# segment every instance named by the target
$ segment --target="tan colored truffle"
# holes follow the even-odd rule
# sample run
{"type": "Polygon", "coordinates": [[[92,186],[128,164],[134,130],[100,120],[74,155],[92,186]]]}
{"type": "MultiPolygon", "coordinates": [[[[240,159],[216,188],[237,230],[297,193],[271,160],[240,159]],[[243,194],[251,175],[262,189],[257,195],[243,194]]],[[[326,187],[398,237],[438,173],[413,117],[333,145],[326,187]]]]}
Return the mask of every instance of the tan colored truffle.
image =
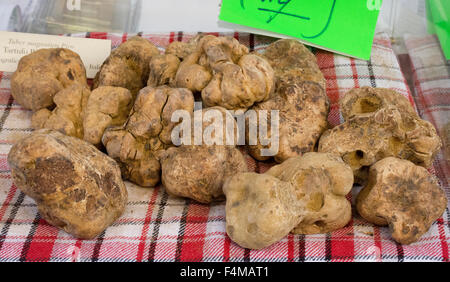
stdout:
{"type": "Polygon", "coordinates": [[[245,109],[249,107],[254,103],[266,100],[273,91],[274,84],[273,75],[273,71],[269,63],[263,57],[252,54],[248,54],[248,49],[232,37],[216,37],[212,35],[205,35],[199,39],[196,45],[195,50],[184,56],[175,77],[175,85],[178,87],[184,87],[189,89],[194,92],[201,92],[203,101],[207,107],[214,106],[220,106],[229,109],[245,109]]]}
{"type": "Polygon", "coordinates": [[[160,181],[160,164],[158,158],[159,154],[168,147],[172,146],[171,135],[172,130],[179,122],[171,122],[172,114],[177,110],[184,110],[188,112],[192,112],[194,107],[194,98],[192,94],[189,90],[181,88],[171,88],[167,86],[162,86],[158,87],[145,87],[139,93],[126,123],[122,126],[107,128],[102,138],[102,141],[110,157],[114,158],[121,166],[123,178],[142,186],[154,186],[160,181]]]}
{"type": "Polygon", "coordinates": [[[383,158],[391,156],[407,159],[418,165],[426,167],[431,166],[434,157],[441,146],[441,142],[432,124],[419,118],[406,99],[396,92],[385,90],[375,90],[366,88],[360,91],[351,91],[342,99],[341,103],[344,115],[349,118],[346,122],[324,133],[320,139],[318,150],[322,152],[333,152],[339,154],[353,169],[358,183],[364,183],[366,176],[364,172],[368,166],[383,158]]]}
{"type": "Polygon", "coordinates": [[[132,37],[112,51],[109,57],[105,60],[95,78],[93,87],[94,89],[100,86],[109,86],[122,87],[128,89],[134,97],[137,95],[138,91],[146,85],[149,75],[149,64],[152,57],[159,54],[159,50],[151,43],[147,40],[138,36],[132,37]]]}
{"type": "Polygon", "coordinates": [[[317,61],[313,53],[308,50],[308,48],[298,41],[293,39],[281,39],[272,43],[268,46],[263,54],[264,57],[268,59],[275,73],[275,79],[277,83],[277,88],[285,82],[312,81],[318,83],[325,91],[326,87],[326,83],[324,77],[317,64],[317,61]]]}
{"type": "Polygon", "coordinates": [[[209,83],[202,91],[202,99],[206,106],[221,106],[230,109],[234,109],[247,108],[257,102],[266,101],[274,89],[273,71],[270,65],[263,57],[251,54],[247,54],[242,56],[236,64],[231,62],[223,63],[218,69],[221,71],[215,75],[209,83]]]}
{"type": "Polygon", "coordinates": [[[290,158],[281,164],[273,167],[266,172],[266,174],[272,175],[283,181],[289,182],[295,187],[297,199],[305,202],[305,208],[301,211],[302,215],[302,220],[291,232],[298,234],[306,234],[325,233],[333,231],[343,227],[351,220],[351,203],[344,197],[351,191],[353,184],[353,174],[351,168],[346,164],[337,155],[311,152],[305,154],[301,157],[290,158]]]}
{"type": "Polygon", "coordinates": [[[32,127],[35,129],[39,129],[44,128],[57,130],[64,134],[82,139],[83,139],[83,118],[84,112],[90,92],[86,85],[75,83],[70,86],[56,93],[53,99],[56,106],[52,111],[45,108],[39,110],[32,115],[32,127]]]}
{"type": "Polygon", "coordinates": [[[299,212],[303,207],[303,202],[297,200],[295,189],[290,183],[282,181],[268,174],[246,173],[239,173],[228,178],[223,186],[223,190],[226,196],[226,231],[229,237],[235,242],[244,248],[257,249],[261,249],[271,245],[286,236],[301,220],[301,213],[299,212]]]}
{"type": "Polygon", "coordinates": [[[76,82],[87,86],[85,68],[78,54],[68,49],[60,48],[52,48],[50,49],[40,49],[32,53],[21,58],[17,68],[11,79],[11,94],[17,102],[25,108],[35,111],[40,109],[52,107],[54,105],[53,98],[55,94],[76,82]]]}
{"type": "Polygon", "coordinates": [[[341,110],[344,120],[348,120],[353,117],[369,115],[383,108],[394,107],[398,109],[403,118],[408,117],[406,116],[419,117],[418,116],[408,99],[394,90],[385,88],[360,87],[352,89],[345,94],[343,98],[339,100],[341,110]]]}
{"type": "Polygon", "coordinates": [[[165,50],[165,54],[169,54],[174,55],[180,59],[181,60],[185,59],[188,55],[194,52],[200,39],[206,35],[201,33],[192,38],[187,42],[175,41],[171,43],[167,46],[165,50]]]}
{"type": "Polygon", "coordinates": [[[238,149],[232,146],[208,146],[203,145],[199,146],[182,146],[169,148],[166,152],[165,156],[161,158],[162,172],[162,183],[168,193],[177,196],[190,198],[202,203],[208,203],[225,199],[224,198],[222,187],[226,178],[240,172],[247,172],[247,167],[246,160],[238,149]]]}
{"type": "Polygon", "coordinates": [[[191,134],[191,143],[168,149],[165,153],[161,155],[162,177],[162,182],[167,192],[173,195],[187,197],[203,203],[207,203],[218,200],[223,199],[222,186],[226,178],[237,173],[247,171],[247,164],[245,159],[239,150],[234,147],[239,137],[235,120],[231,114],[225,109],[220,107],[214,107],[201,110],[197,110],[193,114],[191,134]],[[202,115],[200,118],[202,122],[201,128],[201,132],[196,133],[195,120],[195,115],[202,115]],[[200,135],[200,140],[195,139],[196,134],[200,135]],[[227,123],[231,124],[233,128],[227,128],[227,123]]]}
{"type": "Polygon", "coordinates": [[[180,63],[180,61],[175,55],[167,54],[162,55],[157,55],[153,56],[150,62],[150,71],[149,78],[147,82],[147,86],[152,86],[154,87],[162,85],[174,85],[174,79],[180,63]]]}
{"type": "MultiPolygon", "coordinates": [[[[262,145],[260,141],[256,142],[251,140],[249,130],[257,125],[251,120],[247,120],[247,142],[250,154],[258,160],[266,160],[273,156],[277,162],[282,162],[291,157],[300,156],[304,153],[313,151],[320,136],[328,127],[327,119],[329,110],[329,102],[325,91],[326,87],[325,80],[317,64],[315,56],[302,44],[296,40],[282,39],[269,44],[262,56],[269,61],[274,71],[274,78],[276,82],[275,90],[268,100],[254,105],[251,109],[259,114],[265,111],[279,111],[279,125],[278,148],[276,144],[262,145]],[[262,149],[274,148],[271,154],[262,154],[262,149]]],[[[276,129],[272,132],[271,123],[274,119],[269,114],[268,123],[268,138],[277,139],[273,135],[276,129]]]]}
{"type": "Polygon", "coordinates": [[[46,129],[42,129],[21,140],[13,146],[8,156],[8,161],[14,183],[22,191],[36,201],[41,216],[51,224],[79,238],[88,239],[96,237],[117,219],[123,213],[127,200],[127,190],[121,178],[119,168],[115,161],[99,151],[93,146],[77,138],[66,136],[59,132],[46,129]]]}
{"type": "Polygon", "coordinates": [[[351,219],[351,204],[345,197],[350,191],[353,185],[353,176],[351,168],[342,161],[337,155],[311,152],[299,157],[293,157],[273,167],[263,174],[249,173],[239,173],[227,179],[223,188],[226,198],[226,230],[231,239],[241,246],[256,249],[264,248],[276,242],[291,232],[298,234],[309,234],[330,232],[345,226],[351,219]]]}
{"type": "Polygon", "coordinates": [[[129,90],[121,87],[105,86],[101,86],[92,91],[87,103],[83,120],[84,136],[84,140],[97,146],[101,144],[101,139],[104,132],[108,127],[122,125],[126,120],[133,104],[133,97],[129,90]]]}
{"type": "MultiPolygon", "coordinates": [[[[272,147],[274,151],[271,153],[277,162],[282,162],[290,157],[299,156],[304,153],[313,151],[318,140],[322,132],[326,130],[328,126],[327,118],[329,109],[329,103],[325,92],[321,86],[314,82],[301,81],[296,83],[285,84],[278,89],[276,96],[269,100],[258,104],[251,108],[259,115],[264,111],[270,112],[272,110],[278,111],[279,119],[278,148],[272,144],[264,146],[259,141],[255,146],[249,135],[249,130],[253,127],[257,128],[256,119],[247,119],[247,142],[250,154],[258,160],[265,160],[270,158],[271,156],[261,154],[261,149],[272,147]]],[[[276,131],[272,132],[271,122],[272,117],[268,115],[267,123],[268,127],[267,131],[269,140],[276,131]]]]}
{"type": "Polygon", "coordinates": [[[443,191],[439,186],[435,177],[429,174],[425,168],[418,166],[407,160],[403,160],[392,157],[388,157],[377,162],[370,168],[368,183],[359,194],[357,198],[357,209],[360,215],[368,221],[378,225],[389,225],[394,240],[402,244],[408,244],[418,241],[421,236],[427,232],[433,222],[442,215],[446,208],[447,204],[447,200],[443,191]]]}

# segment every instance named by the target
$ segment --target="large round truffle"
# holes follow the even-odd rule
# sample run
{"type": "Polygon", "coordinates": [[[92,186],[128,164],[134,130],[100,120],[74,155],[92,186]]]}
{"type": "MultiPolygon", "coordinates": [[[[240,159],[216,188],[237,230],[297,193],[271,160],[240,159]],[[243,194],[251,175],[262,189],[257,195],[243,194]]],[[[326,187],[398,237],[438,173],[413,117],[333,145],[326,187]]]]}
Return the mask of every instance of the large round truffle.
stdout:
{"type": "Polygon", "coordinates": [[[270,44],[264,51],[263,56],[268,59],[274,71],[277,88],[284,82],[303,81],[312,81],[318,83],[322,88],[326,89],[326,81],[321,71],[318,66],[317,61],[313,53],[304,45],[298,41],[293,39],[280,39],[270,44]]]}
{"type": "Polygon", "coordinates": [[[299,211],[303,208],[304,203],[296,199],[295,188],[288,182],[282,181],[268,174],[246,173],[239,173],[228,178],[223,186],[223,190],[226,196],[226,231],[229,237],[235,242],[244,248],[257,249],[261,249],[271,245],[286,236],[301,220],[301,214],[299,211]]]}
{"type": "Polygon", "coordinates": [[[14,183],[22,191],[36,201],[41,216],[52,225],[62,229],[78,238],[89,239],[96,237],[117,219],[123,213],[127,200],[127,191],[120,174],[120,170],[115,161],[99,151],[93,146],[77,138],[67,136],[57,131],[42,129],[16,143],[9,152],[8,161],[14,183]]]}
{"type": "Polygon", "coordinates": [[[190,133],[191,140],[190,144],[182,144],[178,147],[174,147],[170,148],[161,155],[162,178],[162,182],[165,188],[170,194],[190,198],[203,203],[207,203],[223,199],[223,195],[222,186],[226,178],[240,172],[245,172],[248,170],[246,160],[240,151],[235,147],[236,143],[239,138],[239,132],[233,117],[225,108],[218,107],[194,110],[190,133]],[[196,116],[199,116],[201,124],[197,127],[196,116]],[[197,136],[201,138],[194,138],[197,136]]]}
{"type": "Polygon", "coordinates": [[[76,82],[87,86],[85,68],[78,54],[68,49],[62,48],[52,48],[50,49],[40,49],[28,55],[22,57],[19,62],[18,66],[11,79],[11,94],[17,102],[25,108],[35,111],[44,108],[48,108],[54,105],[53,97],[60,91],[76,82]]]}
{"type": "Polygon", "coordinates": [[[339,156],[333,154],[311,152],[305,154],[301,157],[290,158],[281,164],[273,167],[266,172],[266,174],[272,175],[283,181],[291,183],[295,188],[297,199],[305,202],[304,208],[298,211],[302,214],[302,219],[295,228],[292,229],[292,233],[299,234],[306,234],[325,233],[333,231],[343,227],[351,220],[351,204],[345,197],[351,190],[353,186],[353,174],[351,168],[346,164],[342,160],[339,156]]]}

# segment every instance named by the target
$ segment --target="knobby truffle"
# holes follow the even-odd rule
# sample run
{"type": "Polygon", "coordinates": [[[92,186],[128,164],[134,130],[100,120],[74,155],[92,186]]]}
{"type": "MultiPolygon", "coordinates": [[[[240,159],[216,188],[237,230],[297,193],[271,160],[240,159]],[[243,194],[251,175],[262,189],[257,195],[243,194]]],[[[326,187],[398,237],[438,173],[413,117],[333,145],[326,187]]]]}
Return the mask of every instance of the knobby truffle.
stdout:
{"type": "Polygon", "coordinates": [[[225,182],[223,189],[226,196],[226,230],[231,239],[241,246],[246,248],[259,249],[269,246],[283,238],[290,232],[301,234],[325,233],[344,227],[351,219],[351,204],[345,197],[350,191],[353,185],[353,175],[350,167],[343,162],[338,156],[331,154],[310,152],[305,154],[301,157],[293,157],[273,167],[263,174],[249,173],[238,173],[228,178],[225,182]]]}
{"type": "Polygon", "coordinates": [[[391,156],[409,160],[418,165],[425,167],[430,167],[435,156],[441,145],[441,141],[433,125],[427,121],[421,119],[415,112],[408,100],[400,94],[392,90],[386,89],[364,87],[360,89],[354,89],[347,93],[340,102],[343,115],[347,120],[342,124],[324,132],[320,139],[318,150],[322,152],[333,152],[341,156],[352,168],[356,177],[355,182],[364,183],[367,178],[367,171],[370,166],[379,160],[391,156]]]}
{"type": "Polygon", "coordinates": [[[86,74],[85,68],[78,54],[68,49],[62,48],[53,48],[49,49],[40,49],[32,53],[21,58],[18,64],[18,66],[11,79],[11,94],[17,102],[25,108],[35,111],[45,108],[51,108],[54,104],[53,97],[60,91],[70,86],[75,83],[79,83],[83,85],[87,85],[86,74]]]}
{"type": "Polygon", "coordinates": [[[93,87],[94,89],[100,86],[111,86],[122,87],[128,89],[134,97],[137,95],[138,91],[146,85],[149,75],[150,70],[149,63],[152,57],[159,54],[159,49],[149,41],[139,36],[133,36],[125,42],[121,44],[111,52],[110,56],[105,60],[95,78],[93,87]]]}
{"type": "Polygon", "coordinates": [[[102,142],[108,153],[108,155],[117,161],[121,167],[123,177],[141,186],[155,186],[160,180],[161,168],[159,160],[159,155],[166,149],[172,145],[171,135],[172,129],[179,123],[171,121],[172,114],[178,110],[184,110],[191,114],[194,108],[194,98],[192,94],[188,89],[178,88],[173,88],[166,86],[153,87],[147,86],[140,91],[128,118],[126,122],[122,125],[108,128],[103,135],[102,142]]]}
{"type": "MultiPolygon", "coordinates": [[[[271,153],[275,160],[280,163],[289,158],[313,151],[320,136],[328,127],[327,119],[329,111],[329,102],[326,93],[325,80],[317,64],[315,56],[302,44],[296,40],[282,39],[274,42],[269,45],[262,56],[268,60],[273,68],[276,85],[275,90],[267,101],[256,103],[251,109],[258,113],[272,110],[279,111],[279,148],[271,144],[264,146],[258,141],[256,145],[249,140],[248,131],[252,125],[248,123],[247,130],[247,142],[250,154],[258,160],[266,160],[272,156],[262,156],[261,149],[272,147],[279,150],[271,153]]],[[[271,136],[277,132],[271,128],[272,116],[268,116],[268,135],[271,136]]]]}
{"type": "MultiPolygon", "coordinates": [[[[204,139],[205,135],[203,135],[201,145],[194,145],[193,141],[190,145],[182,145],[178,147],[169,148],[161,157],[162,175],[162,182],[167,192],[173,195],[187,197],[203,203],[208,203],[219,200],[223,200],[224,197],[222,189],[223,184],[226,178],[240,172],[245,172],[248,170],[246,161],[240,150],[235,147],[236,141],[239,138],[236,123],[231,115],[226,109],[219,107],[214,107],[201,110],[197,110],[193,115],[200,113],[204,116],[208,114],[211,118],[209,122],[204,120],[202,124],[203,132],[217,121],[220,121],[219,131],[223,129],[222,135],[216,139],[221,144],[208,144],[209,141],[204,139]],[[234,133],[232,137],[226,126],[227,120],[232,121],[234,133]],[[232,145],[227,145],[227,138],[231,139],[234,137],[232,145]]],[[[192,139],[194,139],[195,122],[193,119],[192,126],[192,139]]],[[[214,132],[210,135],[219,135],[218,131],[214,132]]]]}
{"type": "Polygon", "coordinates": [[[437,179],[433,176],[424,168],[416,165],[409,161],[392,157],[388,157],[377,162],[370,168],[368,183],[359,194],[357,198],[357,209],[360,215],[368,221],[378,225],[389,225],[394,240],[402,244],[410,244],[419,240],[421,236],[427,232],[433,222],[441,216],[447,207],[447,199],[443,190],[439,187],[437,179]]]}

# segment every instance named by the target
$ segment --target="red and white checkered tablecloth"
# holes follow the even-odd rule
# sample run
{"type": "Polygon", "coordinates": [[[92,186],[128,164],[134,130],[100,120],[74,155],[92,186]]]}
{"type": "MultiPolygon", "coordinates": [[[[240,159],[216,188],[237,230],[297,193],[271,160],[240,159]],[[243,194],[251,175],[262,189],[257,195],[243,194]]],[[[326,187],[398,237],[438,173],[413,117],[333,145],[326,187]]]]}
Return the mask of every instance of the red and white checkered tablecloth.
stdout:
{"type": "Polygon", "coordinates": [[[405,35],[405,44],[409,55],[412,72],[412,77],[414,88],[413,95],[419,114],[434,125],[442,138],[447,149],[437,156],[438,160],[435,162],[436,174],[447,187],[450,180],[450,166],[449,162],[450,158],[450,62],[446,60],[441,48],[438,38],[434,35],[422,36],[405,35]]]}
{"type": "MultiPolygon", "coordinates": [[[[434,261],[449,261],[450,229],[450,214],[448,208],[419,241],[410,245],[400,245],[392,240],[387,227],[377,227],[366,222],[355,212],[352,220],[346,227],[328,234],[306,235],[289,235],[274,245],[258,251],[245,249],[232,242],[225,232],[225,217],[224,202],[207,205],[190,200],[169,196],[161,186],[154,188],[141,188],[127,181],[129,200],[126,210],[122,217],[97,238],[93,240],[79,240],[45,222],[39,215],[34,201],[20,192],[12,182],[7,161],[7,155],[13,143],[31,132],[30,125],[31,112],[24,109],[13,100],[10,94],[10,83],[11,73],[0,73],[0,261],[231,261],[434,261]]],[[[338,99],[351,88],[365,86],[393,88],[410,99],[411,103],[416,102],[421,114],[433,121],[449,119],[444,116],[450,105],[448,98],[450,93],[449,87],[442,89],[430,82],[426,89],[419,77],[419,99],[414,99],[407,86],[387,36],[378,34],[374,41],[371,62],[363,61],[313,49],[327,82],[327,92],[331,102],[330,123],[334,126],[343,121],[338,109],[338,99]],[[441,94],[430,95],[435,90],[441,94]]],[[[181,32],[173,32],[165,34],[138,34],[154,43],[163,51],[169,42],[177,40],[185,41],[195,35],[181,32]]],[[[232,35],[252,50],[262,50],[275,39],[251,34],[234,33],[221,35],[232,35]]],[[[448,167],[443,156],[439,155],[432,170],[437,174],[446,193],[450,196],[448,181],[448,167]]],[[[86,33],[71,36],[111,39],[113,48],[127,39],[131,34],[86,33]]],[[[249,167],[254,171],[263,172],[269,168],[268,164],[256,162],[248,156],[249,167]]],[[[356,198],[354,193],[349,199],[356,198]]]]}

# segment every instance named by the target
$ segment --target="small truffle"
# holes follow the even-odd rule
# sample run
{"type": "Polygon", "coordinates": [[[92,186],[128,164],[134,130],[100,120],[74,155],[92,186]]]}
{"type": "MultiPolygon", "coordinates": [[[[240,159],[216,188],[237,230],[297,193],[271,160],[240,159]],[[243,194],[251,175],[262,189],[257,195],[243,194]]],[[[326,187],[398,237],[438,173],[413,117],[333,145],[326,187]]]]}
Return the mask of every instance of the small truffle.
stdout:
{"type": "Polygon", "coordinates": [[[394,240],[402,244],[410,244],[419,240],[421,236],[427,232],[433,222],[441,216],[447,207],[447,199],[443,190],[439,187],[438,182],[425,168],[416,165],[409,161],[392,157],[388,157],[377,162],[370,167],[368,183],[360,192],[358,195],[356,204],[359,214],[369,222],[379,225],[389,225],[394,240]]]}
{"type": "Polygon", "coordinates": [[[76,137],[82,139],[84,134],[83,127],[83,120],[84,112],[90,93],[89,89],[84,85],[77,83],[75,83],[70,86],[56,93],[53,99],[56,107],[51,111],[46,108],[41,109],[34,113],[32,117],[32,127],[35,129],[39,129],[44,128],[57,130],[66,135],[76,137]]]}

